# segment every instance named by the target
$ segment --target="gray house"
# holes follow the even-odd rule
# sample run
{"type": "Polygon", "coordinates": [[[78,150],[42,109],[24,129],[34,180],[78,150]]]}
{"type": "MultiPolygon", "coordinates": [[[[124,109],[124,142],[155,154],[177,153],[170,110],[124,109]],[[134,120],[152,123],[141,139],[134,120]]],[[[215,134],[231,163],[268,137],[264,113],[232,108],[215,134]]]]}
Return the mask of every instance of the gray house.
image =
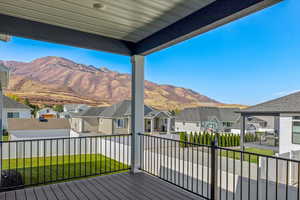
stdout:
{"type": "Polygon", "coordinates": [[[93,133],[97,133],[99,128],[99,122],[100,114],[108,107],[90,107],[86,109],[76,113],[75,112],[71,112],[70,115],[70,122],[72,130],[73,130],[79,133],[88,133],[92,132],[93,133]]]}
{"type": "Polygon", "coordinates": [[[209,131],[216,132],[229,132],[233,133],[239,131],[239,128],[236,128],[239,121],[240,115],[236,112],[240,108],[229,108],[207,107],[196,107],[194,108],[186,108],[176,116],[175,129],[176,131],[195,132],[209,131]]]}
{"type": "MultiPolygon", "coordinates": [[[[261,103],[240,111],[241,115],[244,120],[250,117],[255,116],[260,116],[264,117],[268,116],[273,118],[274,122],[274,127],[275,131],[274,140],[278,140],[279,146],[279,153],[281,154],[285,153],[289,153],[293,151],[300,151],[300,92],[296,92],[283,97],[282,97],[265,102],[261,103]]],[[[243,129],[242,133],[245,131],[243,129]]]]}
{"type": "MultiPolygon", "coordinates": [[[[131,100],[126,100],[114,105],[107,108],[100,114],[99,123],[99,132],[103,133],[116,134],[126,134],[131,132],[131,100]]],[[[173,116],[169,112],[157,110],[148,106],[144,105],[144,127],[146,133],[169,133],[174,130],[174,126],[175,120],[173,116]]]]}
{"type": "MultiPolygon", "coordinates": [[[[113,134],[127,134],[131,132],[131,100],[126,100],[108,107],[91,107],[85,111],[77,114],[76,116],[73,115],[71,119],[71,126],[74,131],[81,133],[90,133],[113,134]]],[[[172,131],[174,131],[175,119],[169,112],[157,110],[145,105],[144,108],[144,125],[146,133],[169,133],[172,131]]]]}

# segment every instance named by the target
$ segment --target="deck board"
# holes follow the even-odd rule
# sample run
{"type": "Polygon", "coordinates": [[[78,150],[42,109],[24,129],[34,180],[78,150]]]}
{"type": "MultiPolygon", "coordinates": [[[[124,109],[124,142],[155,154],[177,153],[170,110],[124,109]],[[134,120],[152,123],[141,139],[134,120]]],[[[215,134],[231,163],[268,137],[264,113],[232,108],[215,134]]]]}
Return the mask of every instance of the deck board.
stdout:
{"type": "Polygon", "coordinates": [[[116,174],[96,177],[48,185],[0,193],[0,200],[21,200],[25,199],[40,200],[48,199],[67,200],[74,200],[79,199],[88,200],[92,199],[107,200],[162,200],[185,199],[202,200],[202,198],[182,189],[150,175],[142,172],[134,175],[127,173],[116,174]]]}
{"type": "Polygon", "coordinates": [[[55,195],[50,187],[51,186],[44,186],[43,189],[47,198],[47,199],[56,200],[57,200],[56,196],[55,195]]]}

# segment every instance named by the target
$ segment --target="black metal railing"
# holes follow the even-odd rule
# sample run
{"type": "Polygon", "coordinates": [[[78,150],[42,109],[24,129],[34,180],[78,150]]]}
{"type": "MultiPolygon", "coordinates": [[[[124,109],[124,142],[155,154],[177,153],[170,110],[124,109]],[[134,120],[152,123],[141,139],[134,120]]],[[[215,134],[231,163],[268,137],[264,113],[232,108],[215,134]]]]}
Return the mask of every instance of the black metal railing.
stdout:
{"type": "Polygon", "coordinates": [[[2,191],[24,187],[57,182],[76,178],[106,174],[123,171],[130,169],[130,141],[131,135],[102,135],[100,136],[76,137],[70,138],[36,139],[32,140],[6,141],[0,143],[0,147],[1,161],[0,165],[1,179],[1,189],[2,191]]]}
{"type": "Polygon", "coordinates": [[[160,178],[181,188],[197,194],[206,199],[211,199],[211,185],[210,187],[211,179],[211,146],[179,141],[172,139],[149,135],[140,135],[141,151],[141,170],[151,174],[160,178]]]}
{"type": "Polygon", "coordinates": [[[219,147],[214,143],[211,145],[201,145],[157,136],[145,135],[140,134],[140,138],[141,148],[141,170],[156,176],[166,181],[184,189],[194,193],[206,199],[231,200],[300,200],[299,196],[300,188],[299,184],[300,180],[300,161],[273,156],[270,156],[227,148],[219,147]]]}

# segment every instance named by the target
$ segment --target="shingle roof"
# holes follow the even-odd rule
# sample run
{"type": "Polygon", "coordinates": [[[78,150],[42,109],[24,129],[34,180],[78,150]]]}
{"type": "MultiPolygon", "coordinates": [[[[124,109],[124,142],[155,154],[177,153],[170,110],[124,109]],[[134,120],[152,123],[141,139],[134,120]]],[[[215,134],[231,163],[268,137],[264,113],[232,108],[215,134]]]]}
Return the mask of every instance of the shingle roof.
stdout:
{"type": "MultiPolygon", "coordinates": [[[[131,101],[129,100],[125,100],[119,103],[118,103],[106,108],[100,115],[101,116],[111,118],[121,117],[129,115],[131,115],[131,101]]],[[[146,105],[144,105],[144,115],[147,116],[152,114],[150,113],[157,112],[155,111],[160,112],[160,111],[154,109],[146,105]]]]}
{"type": "Polygon", "coordinates": [[[37,119],[23,119],[9,118],[11,119],[7,119],[7,122],[8,130],[38,130],[57,129],[70,129],[70,124],[68,120],[66,119],[47,119],[47,121],[44,121],[42,122],[37,119]]]}
{"type": "Polygon", "coordinates": [[[250,107],[245,109],[243,109],[239,112],[244,113],[300,113],[300,92],[296,92],[286,96],[275,99],[259,104],[250,107]]]}
{"type": "Polygon", "coordinates": [[[239,118],[239,114],[235,113],[240,109],[238,108],[227,108],[209,107],[197,107],[193,108],[187,108],[185,109],[176,116],[176,121],[186,121],[195,122],[211,120],[211,119],[216,118],[221,121],[233,122],[237,120],[239,118]]]}
{"type": "Polygon", "coordinates": [[[3,107],[5,108],[20,109],[31,109],[30,107],[24,104],[18,102],[6,96],[3,96],[3,107]]]}
{"type": "Polygon", "coordinates": [[[88,108],[88,109],[84,111],[79,113],[79,116],[100,116],[100,114],[108,107],[92,107],[88,108]]]}

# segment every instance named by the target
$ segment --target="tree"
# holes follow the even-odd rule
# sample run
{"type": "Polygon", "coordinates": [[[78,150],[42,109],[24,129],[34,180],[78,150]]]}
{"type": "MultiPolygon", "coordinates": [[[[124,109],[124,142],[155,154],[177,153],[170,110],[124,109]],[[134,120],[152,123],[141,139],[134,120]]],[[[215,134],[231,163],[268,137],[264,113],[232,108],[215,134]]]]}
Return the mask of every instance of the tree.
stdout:
{"type": "Polygon", "coordinates": [[[21,100],[20,97],[14,94],[10,93],[9,93],[7,94],[6,95],[6,96],[18,102],[22,101],[21,100]]]}
{"type": "Polygon", "coordinates": [[[24,104],[28,106],[30,106],[30,103],[28,98],[25,98],[24,100],[24,104]]]}
{"type": "Polygon", "coordinates": [[[53,105],[53,110],[55,110],[57,112],[63,112],[63,105],[55,105],[54,107],[53,105]]]}

